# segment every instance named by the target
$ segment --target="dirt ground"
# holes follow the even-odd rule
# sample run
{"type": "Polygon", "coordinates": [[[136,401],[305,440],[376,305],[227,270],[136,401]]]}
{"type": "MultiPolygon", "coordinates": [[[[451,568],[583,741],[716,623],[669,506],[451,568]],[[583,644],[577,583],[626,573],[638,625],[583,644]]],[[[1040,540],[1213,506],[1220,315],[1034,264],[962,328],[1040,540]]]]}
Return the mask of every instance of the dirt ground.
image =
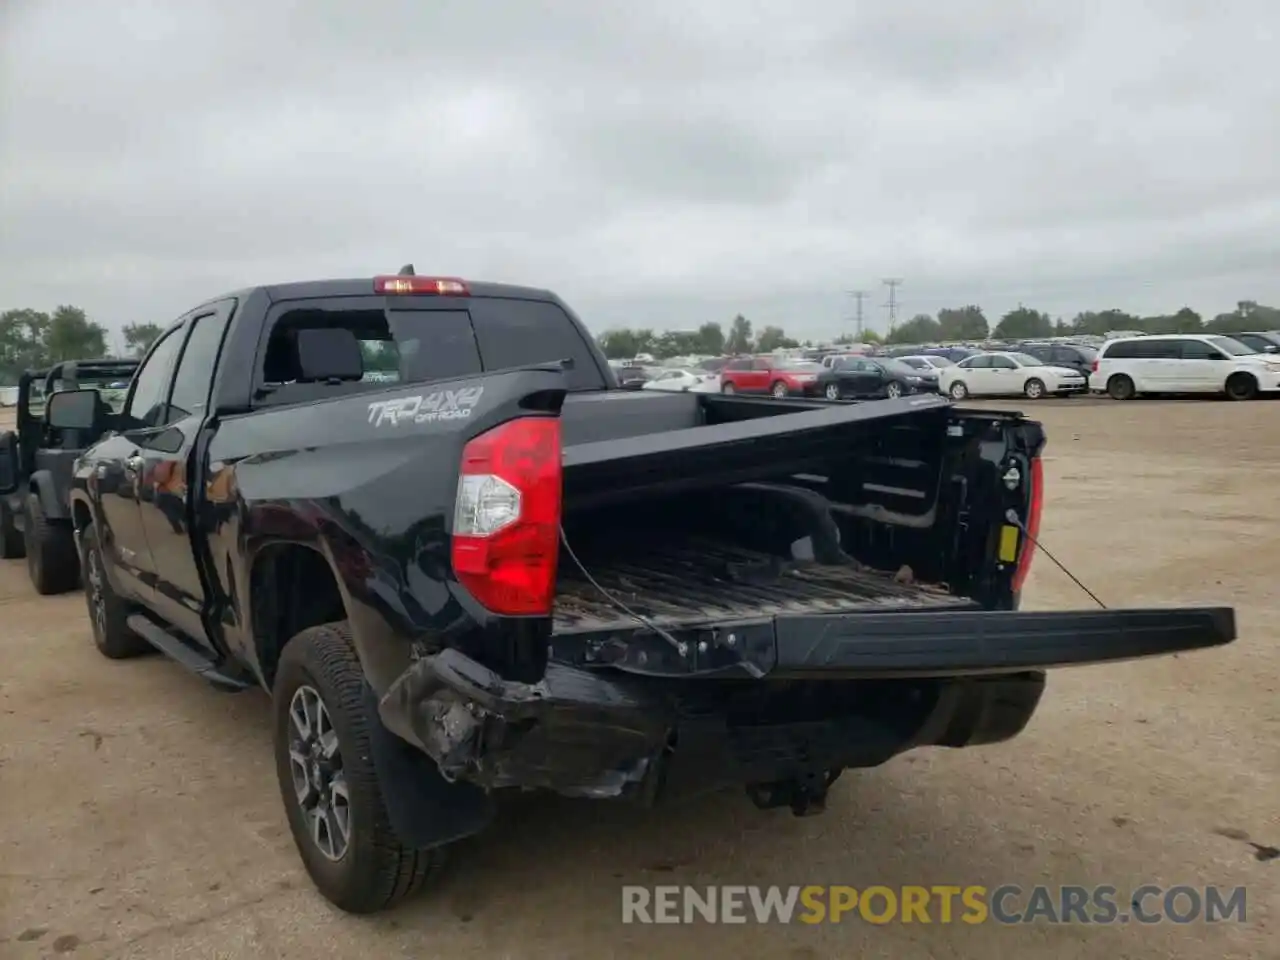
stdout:
{"type": "MultiPolygon", "coordinates": [[[[1223,650],[1056,674],[1029,730],[1010,744],[960,751],[922,750],[840,780],[825,816],[805,819],[754,810],[743,795],[729,794],[664,813],[546,799],[514,803],[500,826],[460,849],[441,887],[389,914],[366,920],[338,914],[312,891],[292,847],[272,770],[266,697],[221,695],[159,657],[126,663],[106,662],[92,649],[82,597],[37,598],[20,562],[0,563],[0,956],[222,958],[484,957],[915,958],[983,957],[1280,958],[1280,858],[1267,859],[1280,844],[1280,660],[1274,636],[1280,617],[1280,536],[1274,491],[1280,488],[1280,403],[1130,403],[1078,400],[1029,405],[1049,429],[1044,544],[1112,606],[1223,602],[1237,607],[1242,639],[1223,650]],[[621,884],[1111,884],[1126,892],[1140,883],[1248,886],[1248,923],[1140,926],[869,925],[857,919],[822,926],[622,926],[621,884]]],[[[1090,601],[1042,555],[1026,593],[1029,608],[1088,608],[1090,601]]]]}

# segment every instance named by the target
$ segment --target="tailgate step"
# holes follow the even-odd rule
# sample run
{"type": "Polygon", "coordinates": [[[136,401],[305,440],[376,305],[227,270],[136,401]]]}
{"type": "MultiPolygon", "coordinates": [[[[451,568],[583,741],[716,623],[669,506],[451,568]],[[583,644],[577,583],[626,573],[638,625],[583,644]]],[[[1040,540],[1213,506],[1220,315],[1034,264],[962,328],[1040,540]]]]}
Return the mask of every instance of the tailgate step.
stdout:
{"type": "Polygon", "coordinates": [[[1237,637],[1234,610],[1228,607],[1187,608],[1046,612],[981,611],[868,613],[828,616],[777,616],[776,621],[777,662],[770,676],[877,677],[987,674],[1111,662],[1229,644],[1237,637]]]}

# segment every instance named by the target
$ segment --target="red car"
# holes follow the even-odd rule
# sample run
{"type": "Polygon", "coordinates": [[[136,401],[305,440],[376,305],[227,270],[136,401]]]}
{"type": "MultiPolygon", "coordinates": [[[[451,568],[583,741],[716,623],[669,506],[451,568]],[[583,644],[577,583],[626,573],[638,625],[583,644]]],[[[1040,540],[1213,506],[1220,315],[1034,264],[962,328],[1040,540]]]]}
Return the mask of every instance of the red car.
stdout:
{"type": "Polygon", "coordinates": [[[734,359],[720,371],[722,393],[767,393],[779,398],[790,396],[821,396],[826,382],[832,379],[829,370],[814,362],[766,357],[749,357],[734,359]]]}

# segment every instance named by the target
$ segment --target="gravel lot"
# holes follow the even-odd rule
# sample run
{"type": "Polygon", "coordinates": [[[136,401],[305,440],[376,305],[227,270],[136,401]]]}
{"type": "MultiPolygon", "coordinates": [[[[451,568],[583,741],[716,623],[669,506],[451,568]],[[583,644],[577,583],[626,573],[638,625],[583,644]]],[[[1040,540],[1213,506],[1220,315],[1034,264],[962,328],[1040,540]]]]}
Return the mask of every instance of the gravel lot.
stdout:
{"type": "MultiPolygon", "coordinates": [[[[1050,429],[1044,544],[1111,605],[1225,602],[1237,606],[1242,639],[1227,650],[1056,674],[1032,727],[1011,744],[964,751],[921,751],[841,779],[823,818],[759,812],[732,793],[664,814],[545,798],[512,803],[504,824],[459,851],[441,888],[386,916],[359,920],[336,913],[308,886],[288,834],[272,768],[265,696],[218,694],[160,657],[112,664],[92,650],[81,595],[41,599],[31,590],[21,562],[0,563],[0,957],[342,958],[369,957],[887,957],[1129,957],[1280,958],[1280,859],[1265,859],[1280,840],[1280,680],[1273,625],[1280,621],[1280,529],[1274,513],[1280,481],[1280,404],[1116,403],[1075,400],[1026,404],[1050,429]],[[622,926],[619,887],[622,883],[1102,884],[1128,889],[1140,883],[1248,885],[1249,923],[1181,926],[873,926],[854,919],[834,927],[622,926]]],[[[1090,601],[1042,555],[1027,590],[1029,608],[1087,607],[1090,601]]]]}

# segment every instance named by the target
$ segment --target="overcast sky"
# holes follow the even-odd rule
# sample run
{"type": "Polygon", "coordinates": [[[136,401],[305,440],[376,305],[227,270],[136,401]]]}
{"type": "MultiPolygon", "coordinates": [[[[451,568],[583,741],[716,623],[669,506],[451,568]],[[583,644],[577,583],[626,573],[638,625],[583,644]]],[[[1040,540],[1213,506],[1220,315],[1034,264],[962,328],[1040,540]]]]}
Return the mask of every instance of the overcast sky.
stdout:
{"type": "Polygon", "coordinates": [[[1212,315],[1245,298],[1280,304],[1280,2],[1268,0],[1110,2],[1006,0],[673,0],[566,2],[515,0],[255,0],[4,0],[0,5],[0,308],[75,303],[112,328],[134,321],[166,322],[207,296],[253,283],[392,272],[407,260],[427,272],[553,287],[596,329],[622,325],[681,328],[739,313],[807,337],[847,330],[852,288],[868,289],[867,320],[885,326],[883,277],[901,277],[902,316],[975,301],[994,319],[1020,301],[1056,315],[1113,306],[1141,313],[1170,312],[1185,304],[1212,315]]]}

